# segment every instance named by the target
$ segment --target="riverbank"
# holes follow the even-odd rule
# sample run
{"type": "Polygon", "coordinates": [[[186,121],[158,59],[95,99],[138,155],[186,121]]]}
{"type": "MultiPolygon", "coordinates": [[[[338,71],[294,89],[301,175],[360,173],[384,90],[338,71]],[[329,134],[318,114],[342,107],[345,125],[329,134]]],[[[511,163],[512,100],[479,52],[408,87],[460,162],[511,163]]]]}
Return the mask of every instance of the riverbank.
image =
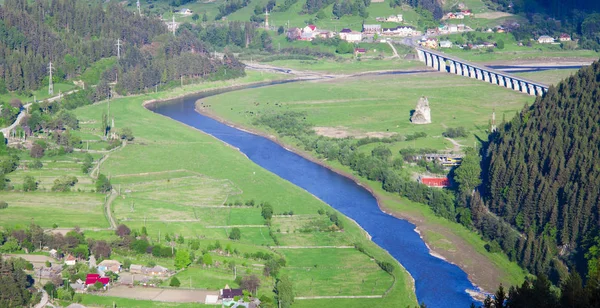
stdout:
{"type": "Polygon", "coordinates": [[[441,256],[447,261],[457,265],[466,272],[471,280],[485,290],[495,290],[500,282],[506,285],[519,283],[523,275],[518,273],[514,278],[515,269],[519,270],[515,264],[510,265],[509,260],[492,260],[483,247],[485,243],[474,233],[459,225],[437,217],[426,206],[413,203],[400,197],[385,192],[380,188],[381,184],[364,180],[355,175],[352,170],[335,162],[323,161],[293,145],[292,140],[280,139],[276,136],[267,132],[245,125],[233,122],[213,112],[209,108],[195,108],[198,112],[230,126],[250,132],[270,139],[287,149],[296,153],[311,161],[319,164],[335,172],[351,179],[371,192],[377,200],[380,208],[385,212],[398,218],[406,220],[416,225],[419,229],[424,230],[423,238],[430,248],[433,254],[441,256]],[[441,237],[452,244],[450,248],[440,245],[436,239],[441,237]]]}

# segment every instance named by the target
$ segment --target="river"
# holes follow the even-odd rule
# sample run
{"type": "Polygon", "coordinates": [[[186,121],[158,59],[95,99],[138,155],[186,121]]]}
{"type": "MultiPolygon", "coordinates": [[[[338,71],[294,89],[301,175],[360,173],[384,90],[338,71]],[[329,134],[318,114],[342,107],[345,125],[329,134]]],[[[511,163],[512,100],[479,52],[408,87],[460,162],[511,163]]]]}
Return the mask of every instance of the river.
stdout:
{"type": "Polygon", "coordinates": [[[466,273],[457,266],[431,255],[428,248],[415,229],[415,225],[382,212],[372,194],[354,181],[290,151],[269,139],[234,128],[195,112],[195,102],[199,99],[234,90],[217,91],[195,94],[165,102],[149,107],[153,111],[198,129],[236,147],[253,162],[304,189],[355,221],[372,236],[373,241],[387,251],[407,269],[415,281],[416,294],[418,301],[426,304],[428,308],[469,307],[473,300],[470,295],[466,293],[466,289],[478,289],[469,280],[466,273]]]}

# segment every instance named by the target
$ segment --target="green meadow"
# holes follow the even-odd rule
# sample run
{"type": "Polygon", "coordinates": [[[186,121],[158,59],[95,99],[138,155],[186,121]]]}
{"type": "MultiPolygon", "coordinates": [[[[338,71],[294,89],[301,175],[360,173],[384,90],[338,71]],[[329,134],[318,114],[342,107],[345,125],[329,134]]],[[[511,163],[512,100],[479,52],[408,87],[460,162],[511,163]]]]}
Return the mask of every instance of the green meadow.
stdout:
{"type": "Polygon", "coordinates": [[[104,194],[68,192],[10,192],[3,192],[1,199],[8,203],[9,207],[3,210],[0,216],[0,225],[6,227],[27,226],[32,222],[44,228],[52,228],[55,223],[61,228],[72,228],[78,226],[82,228],[108,228],[109,224],[103,212],[104,194]]]}
{"type": "MultiPolygon", "coordinates": [[[[248,72],[248,76],[239,80],[186,86],[172,91],[117,99],[110,102],[111,117],[115,116],[115,126],[132,128],[135,140],[117,151],[111,152],[100,168],[101,173],[110,175],[114,186],[120,193],[110,208],[116,221],[138,230],[146,226],[150,238],[156,242],[159,234],[171,234],[200,239],[203,247],[217,240],[255,252],[267,246],[276,246],[260,213],[259,203],[268,202],[274,207],[274,214],[292,211],[297,215],[315,215],[319,209],[333,210],[303,190],[254,164],[236,150],[199,131],[156,114],[142,107],[142,102],[154,99],[164,99],[185,93],[236,84],[281,78],[281,76],[248,72]],[[232,242],[227,240],[233,226],[241,229],[241,240],[232,242]],[[254,199],[254,207],[244,204],[254,199]]],[[[399,304],[403,306],[416,304],[411,279],[398,264],[394,273],[396,284],[384,299],[369,299],[373,305],[399,304]]],[[[361,242],[377,260],[385,260],[396,263],[387,253],[368,240],[364,232],[346,218],[342,218],[345,228],[343,238],[333,237],[328,243],[335,245],[349,245],[361,242]]],[[[393,278],[381,269],[372,268],[363,288],[360,278],[340,276],[354,284],[352,291],[373,292],[381,295],[384,287],[373,289],[371,280],[380,281],[393,278]]],[[[182,278],[198,277],[207,279],[192,279],[193,286],[214,288],[233,277],[211,282],[209,277],[215,277],[219,270],[193,267],[189,273],[181,272],[182,278]]],[[[104,102],[74,110],[81,122],[93,127],[101,115],[109,106],[104,102]]],[[[295,284],[303,286],[313,279],[320,280],[316,275],[302,273],[295,284]]],[[[245,261],[252,274],[260,269],[251,266],[251,261],[245,261]]],[[[365,257],[362,261],[354,261],[369,266],[374,263],[365,257]]],[[[334,300],[321,300],[322,304],[338,306],[334,300]]],[[[308,245],[320,245],[318,240],[302,242],[308,245]]],[[[272,228],[277,237],[283,236],[283,231],[272,228]]],[[[287,239],[286,244],[296,245],[292,239],[287,239]]],[[[265,288],[264,292],[269,295],[273,288],[265,288]]]]}
{"type": "Polygon", "coordinates": [[[418,140],[421,147],[447,149],[452,146],[440,136],[449,127],[465,127],[469,134],[468,138],[458,138],[458,142],[465,145],[472,145],[476,137],[485,138],[494,109],[499,122],[504,117],[509,119],[526,104],[533,102],[533,97],[479,81],[463,77],[440,73],[425,73],[423,74],[374,76],[324,81],[302,82],[256,89],[243,90],[243,96],[238,93],[229,93],[204,99],[199,102],[211,107],[199,107],[204,111],[216,114],[238,123],[250,126],[256,115],[284,111],[294,111],[305,112],[307,121],[317,127],[335,128],[355,135],[367,133],[395,133],[406,135],[422,132],[426,132],[428,137],[414,141],[400,142],[397,147],[415,147],[418,140]],[[410,122],[410,114],[421,96],[427,96],[431,109],[432,123],[427,125],[415,125],[410,122]]]}

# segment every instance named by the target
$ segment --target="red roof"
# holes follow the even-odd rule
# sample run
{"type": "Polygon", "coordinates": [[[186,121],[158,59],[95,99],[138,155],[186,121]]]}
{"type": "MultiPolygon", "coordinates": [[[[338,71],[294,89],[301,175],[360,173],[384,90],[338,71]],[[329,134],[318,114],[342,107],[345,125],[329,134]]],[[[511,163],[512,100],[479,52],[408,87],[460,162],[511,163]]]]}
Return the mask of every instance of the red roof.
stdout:
{"type": "Polygon", "coordinates": [[[106,285],[110,282],[110,278],[108,277],[100,277],[100,275],[98,274],[88,274],[86,277],[85,285],[90,285],[94,284],[99,281],[100,282],[104,285],[106,285]]]}
{"type": "Polygon", "coordinates": [[[307,26],[309,27],[309,28],[314,31],[316,28],[316,26],[311,24],[307,26]]]}
{"type": "Polygon", "coordinates": [[[366,49],[364,48],[355,48],[355,52],[362,53],[366,53],[366,49]]]}
{"type": "Polygon", "coordinates": [[[422,177],[421,179],[421,183],[431,187],[445,187],[450,186],[450,183],[448,178],[428,178],[422,177]]]}
{"type": "Polygon", "coordinates": [[[67,261],[73,261],[77,259],[73,256],[69,254],[66,258],[67,261]]]}

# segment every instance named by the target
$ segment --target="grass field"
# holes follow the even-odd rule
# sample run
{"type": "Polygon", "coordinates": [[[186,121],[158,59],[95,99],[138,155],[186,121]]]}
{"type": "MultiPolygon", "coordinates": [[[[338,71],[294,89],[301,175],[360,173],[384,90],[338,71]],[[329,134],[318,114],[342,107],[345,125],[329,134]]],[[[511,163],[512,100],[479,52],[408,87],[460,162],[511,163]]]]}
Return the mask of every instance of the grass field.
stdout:
{"type": "MultiPolygon", "coordinates": [[[[89,192],[95,189],[93,181],[88,175],[82,173],[82,164],[75,158],[71,158],[66,160],[52,160],[42,159],[43,167],[40,169],[29,169],[25,168],[16,170],[8,175],[12,185],[18,190],[22,189],[25,176],[33,176],[38,183],[38,189],[44,191],[50,191],[54,183],[54,180],[64,175],[77,177],[78,181],[71,189],[71,191],[82,191],[89,192]]],[[[22,160],[20,164],[25,165],[33,160],[30,158],[25,158],[29,160],[22,160]]]]}
{"type": "MultiPolygon", "coordinates": [[[[323,203],[301,189],[254,164],[238,152],[211,137],[171,120],[152,113],[141,106],[142,102],[151,99],[172,97],[184,93],[222,86],[280,78],[279,76],[249,72],[249,76],[240,80],[192,85],[166,93],[161,93],[131,97],[113,100],[110,107],[116,123],[127,123],[136,138],[134,143],[112,153],[99,170],[105,174],[110,174],[125,199],[115,201],[114,212],[116,217],[133,229],[140,229],[146,225],[151,240],[156,241],[159,233],[179,234],[200,239],[204,242],[220,241],[226,244],[230,226],[241,225],[242,238],[234,244],[250,250],[262,250],[261,245],[274,245],[266,227],[249,226],[263,223],[260,216],[260,209],[256,207],[221,207],[211,208],[206,205],[222,202],[227,191],[232,187],[241,193],[228,198],[234,202],[239,199],[244,202],[252,199],[256,202],[269,202],[277,213],[293,210],[295,214],[315,214],[318,209],[327,208],[323,203]],[[165,215],[171,218],[193,220],[181,222],[163,220],[165,215]],[[131,213],[130,199],[137,200],[131,213]],[[231,187],[222,187],[222,183],[231,183],[231,187]],[[149,220],[151,216],[157,220],[149,220]]],[[[397,267],[393,274],[397,277],[395,286],[386,298],[372,301],[379,306],[397,302],[403,306],[417,304],[410,279],[406,272],[397,267]]],[[[349,221],[344,221],[346,239],[343,244],[361,242],[379,260],[394,261],[389,255],[367,239],[363,231],[349,221]]],[[[81,122],[97,122],[99,115],[108,107],[104,102],[74,110],[81,122]]],[[[322,300],[323,304],[337,306],[334,300],[322,300]]],[[[303,275],[299,279],[312,279],[312,275],[303,275]]],[[[301,286],[307,282],[297,281],[301,286]]]]}
{"type": "Polygon", "coordinates": [[[296,284],[297,296],[334,296],[381,295],[393,284],[393,277],[382,271],[376,263],[367,256],[352,248],[337,249],[333,248],[321,248],[317,249],[278,249],[285,256],[288,264],[284,270],[296,284]]]}
{"type": "Polygon", "coordinates": [[[519,76],[544,83],[549,84],[556,84],[561,81],[577,72],[577,69],[562,69],[560,70],[550,70],[538,72],[519,73],[515,73],[515,75],[519,76]]]}
{"type": "Polygon", "coordinates": [[[51,228],[55,223],[61,228],[71,228],[77,226],[84,228],[108,228],[109,224],[104,215],[103,209],[104,199],[105,195],[92,193],[66,193],[32,192],[25,193],[13,192],[4,192],[0,198],[8,203],[9,207],[3,210],[0,216],[0,225],[5,227],[21,225],[22,226],[28,226],[32,221],[44,228],[51,228]]]}
{"type": "Polygon", "coordinates": [[[214,306],[195,303],[177,303],[161,302],[146,300],[140,300],[117,297],[95,295],[89,294],[82,294],[83,301],[80,303],[89,307],[101,307],[112,308],[116,307],[139,308],[154,308],[175,307],[179,308],[208,307],[221,307],[219,306],[214,306]]]}
{"type": "MultiPolygon", "coordinates": [[[[477,137],[486,139],[489,119],[495,109],[497,119],[502,119],[504,114],[509,120],[526,103],[534,102],[532,97],[496,86],[467,78],[445,74],[428,73],[417,75],[366,77],[343,80],[323,81],[289,84],[258,89],[245,90],[242,96],[238,93],[229,93],[205,99],[201,101],[212,106],[207,111],[245,125],[251,124],[254,118],[249,112],[257,114],[288,110],[306,112],[308,122],[318,127],[337,127],[352,132],[364,133],[369,132],[396,133],[405,135],[424,131],[429,136],[419,141],[421,146],[443,149],[450,145],[440,136],[447,127],[465,127],[469,133],[469,137],[457,140],[462,144],[471,145],[477,137]],[[430,104],[433,123],[428,125],[416,125],[409,123],[410,113],[421,96],[427,96],[430,104]],[[484,98],[480,93],[487,93],[484,98]],[[284,107],[274,106],[278,103],[284,107]]],[[[415,146],[416,142],[398,142],[397,148],[415,146]]]]}

